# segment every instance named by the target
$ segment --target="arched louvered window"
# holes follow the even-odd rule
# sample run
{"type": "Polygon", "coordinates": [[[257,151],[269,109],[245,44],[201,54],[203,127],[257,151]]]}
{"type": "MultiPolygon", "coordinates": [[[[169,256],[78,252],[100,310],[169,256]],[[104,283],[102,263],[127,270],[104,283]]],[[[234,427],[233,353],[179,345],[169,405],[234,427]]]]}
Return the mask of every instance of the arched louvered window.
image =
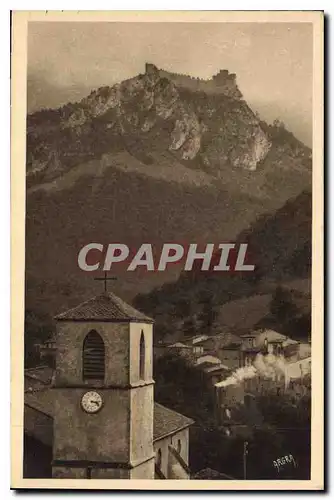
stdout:
{"type": "Polygon", "coordinates": [[[139,376],[140,380],[144,380],[145,378],[145,340],[143,331],[141,331],[140,343],[140,347],[139,366],[139,376]]]}
{"type": "Polygon", "coordinates": [[[105,348],[104,343],[101,337],[95,330],[89,332],[85,338],[83,345],[83,380],[104,380],[105,374],[105,348]]]}

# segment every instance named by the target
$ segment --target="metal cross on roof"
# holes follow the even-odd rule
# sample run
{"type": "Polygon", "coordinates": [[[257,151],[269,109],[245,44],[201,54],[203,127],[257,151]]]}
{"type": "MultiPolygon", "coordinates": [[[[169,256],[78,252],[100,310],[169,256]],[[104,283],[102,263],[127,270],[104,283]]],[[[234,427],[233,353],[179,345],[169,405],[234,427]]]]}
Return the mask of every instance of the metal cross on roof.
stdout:
{"type": "Polygon", "coordinates": [[[105,270],[104,275],[104,277],[98,277],[94,278],[94,280],[99,281],[104,281],[104,292],[107,292],[107,281],[110,280],[117,280],[117,278],[115,277],[109,277],[108,278],[107,273],[105,270]]]}

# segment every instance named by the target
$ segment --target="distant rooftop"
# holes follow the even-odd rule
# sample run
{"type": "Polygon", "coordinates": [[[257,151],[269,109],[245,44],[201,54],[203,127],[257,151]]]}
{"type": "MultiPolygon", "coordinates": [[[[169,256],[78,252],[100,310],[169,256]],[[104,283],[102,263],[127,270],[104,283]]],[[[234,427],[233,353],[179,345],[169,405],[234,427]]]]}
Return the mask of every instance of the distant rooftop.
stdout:
{"type": "Polygon", "coordinates": [[[224,350],[239,350],[240,348],[240,343],[232,343],[228,344],[224,346],[223,347],[224,350]]]}
{"type": "MultiPolygon", "coordinates": [[[[208,366],[204,368],[204,371],[208,373],[214,373],[214,372],[223,370],[226,371],[230,371],[230,368],[227,366],[221,363],[220,365],[208,366]]],[[[201,367],[204,365],[198,365],[201,367]]]]}
{"type": "Polygon", "coordinates": [[[181,348],[192,349],[192,347],[187,345],[180,342],[179,342],[172,344],[168,345],[168,347],[173,348],[181,348]]]}
{"type": "Polygon", "coordinates": [[[289,339],[290,338],[286,335],[282,334],[271,329],[262,329],[258,330],[254,330],[247,334],[244,334],[239,337],[244,338],[255,338],[257,339],[257,343],[262,344],[266,340],[270,343],[280,343],[285,341],[289,339]]]}
{"type": "Polygon", "coordinates": [[[73,308],[60,314],[55,317],[56,320],[85,321],[103,321],[128,322],[132,321],[139,322],[153,323],[155,321],[125,302],[114,294],[110,292],[106,292],[84,302],[73,308]]]}
{"type": "Polygon", "coordinates": [[[258,353],[262,351],[262,347],[260,346],[254,346],[252,347],[247,347],[242,349],[242,352],[245,353],[258,353]]]}
{"type": "Polygon", "coordinates": [[[192,479],[199,479],[204,480],[202,479],[217,480],[233,480],[234,478],[224,473],[215,470],[210,468],[206,468],[199,471],[192,476],[192,479]]]}
{"type": "Polygon", "coordinates": [[[207,354],[202,354],[197,358],[196,363],[198,365],[202,365],[202,364],[207,362],[207,363],[219,365],[221,362],[221,361],[218,357],[207,354]]]}

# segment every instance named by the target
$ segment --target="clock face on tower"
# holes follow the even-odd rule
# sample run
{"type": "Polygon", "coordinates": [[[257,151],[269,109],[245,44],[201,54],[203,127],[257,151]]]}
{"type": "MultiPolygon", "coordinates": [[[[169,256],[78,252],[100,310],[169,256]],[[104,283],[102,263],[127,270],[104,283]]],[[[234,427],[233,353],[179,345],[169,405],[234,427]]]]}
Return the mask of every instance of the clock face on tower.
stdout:
{"type": "Polygon", "coordinates": [[[102,408],[103,402],[102,397],[98,392],[94,391],[87,391],[82,397],[81,401],[81,405],[84,411],[91,414],[96,413],[102,408]]]}

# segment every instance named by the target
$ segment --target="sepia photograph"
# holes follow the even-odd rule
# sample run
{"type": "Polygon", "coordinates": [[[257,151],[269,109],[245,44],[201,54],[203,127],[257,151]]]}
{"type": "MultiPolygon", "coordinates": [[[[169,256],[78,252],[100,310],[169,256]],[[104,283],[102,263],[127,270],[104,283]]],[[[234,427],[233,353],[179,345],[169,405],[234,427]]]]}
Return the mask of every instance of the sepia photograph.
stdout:
{"type": "Polygon", "coordinates": [[[12,38],[12,487],[22,488],[284,490],[323,489],[324,460],[323,377],[323,13],[319,11],[287,12],[98,12],[29,11],[13,13],[12,38]]]}

